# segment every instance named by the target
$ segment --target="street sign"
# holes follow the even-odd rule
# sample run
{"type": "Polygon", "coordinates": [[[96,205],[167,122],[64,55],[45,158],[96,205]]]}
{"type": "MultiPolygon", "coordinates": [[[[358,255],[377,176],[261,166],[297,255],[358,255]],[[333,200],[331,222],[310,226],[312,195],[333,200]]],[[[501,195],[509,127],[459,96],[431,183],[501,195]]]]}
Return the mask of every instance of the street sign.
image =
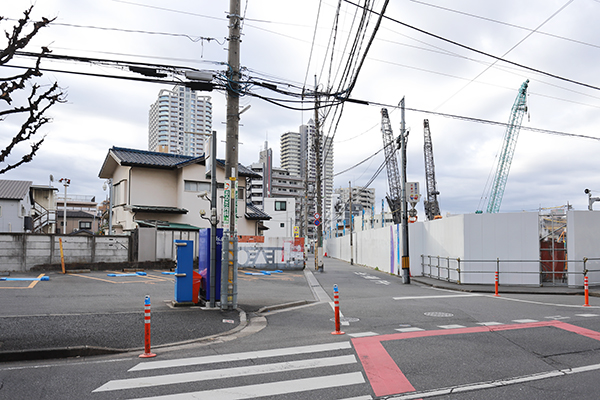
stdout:
{"type": "Polygon", "coordinates": [[[293,229],[293,233],[295,238],[298,238],[299,236],[299,226],[294,226],[293,229]]]}
{"type": "Polygon", "coordinates": [[[228,232],[230,227],[229,223],[230,217],[230,207],[231,193],[231,189],[230,182],[226,181],[224,183],[224,195],[223,212],[223,216],[222,218],[224,231],[228,232]]]}
{"type": "Polygon", "coordinates": [[[320,219],[320,215],[319,213],[315,213],[314,216],[315,220],[319,220],[320,219]]]}
{"type": "Polygon", "coordinates": [[[315,226],[319,226],[320,225],[320,221],[317,219],[315,219],[314,224],[315,226]]]}

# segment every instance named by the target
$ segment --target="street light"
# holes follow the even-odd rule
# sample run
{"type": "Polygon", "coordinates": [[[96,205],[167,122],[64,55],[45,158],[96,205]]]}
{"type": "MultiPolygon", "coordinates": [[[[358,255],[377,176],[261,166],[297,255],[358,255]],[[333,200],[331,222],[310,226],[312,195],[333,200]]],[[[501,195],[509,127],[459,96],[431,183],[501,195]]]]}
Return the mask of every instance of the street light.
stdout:
{"type": "Polygon", "coordinates": [[[66,178],[62,178],[58,181],[64,185],[64,206],[63,223],[64,227],[63,228],[63,234],[66,234],[67,226],[67,220],[66,216],[67,212],[67,187],[68,187],[70,183],[70,179],[66,178]]]}

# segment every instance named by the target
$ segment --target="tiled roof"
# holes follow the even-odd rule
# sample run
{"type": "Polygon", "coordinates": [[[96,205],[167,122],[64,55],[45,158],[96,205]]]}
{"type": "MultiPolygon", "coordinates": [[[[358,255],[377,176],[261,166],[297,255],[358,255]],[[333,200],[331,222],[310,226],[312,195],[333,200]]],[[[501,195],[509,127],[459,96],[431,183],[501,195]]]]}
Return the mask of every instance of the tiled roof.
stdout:
{"type": "Polygon", "coordinates": [[[164,206],[152,206],[132,205],[131,207],[132,211],[137,212],[158,213],[181,214],[185,214],[189,211],[183,208],[164,206]]]}
{"type": "Polygon", "coordinates": [[[141,221],[136,221],[140,227],[155,227],[159,230],[194,230],[196,231],[200,229],[199,227],[187,224],[168,222],[170,221],[139,220],[141,221]]]}
{"type": "MultiPolygon", "coordinates": [[[[192,163],[199,162],[203,164],[205,160],[205,156],[196,157],[181,155],[158,152],[116,147],[112,147],[111,152],[115,155],[122,165],[131,166],[143,166],[159,168],[169,168],[167,169],[182,167],[192,163]]],[[[256,178],[260,178],[260,175],[245,167],[241,164],[238,164],[238,174],[241,176],[256,178]]],[[[225,164],[224,160],[217,159],[218,165],[224,168],[225,164]]]]}
{"type": "Polygon", "coordinates": [[[270,220],[272,217],[267,214],[261,210],[251,203],[247,203],[246,209],[245,216],[247,219],[256,220],[270,220]]]}
{"type": "MultiPolygon", "coordinates": [[[[111,148],[111,152],[118,158],[122,165],[135,166],[163,167],[168,168],[172,168],[177,166],[177,164],[183,163],[191,161],[195,157],[181,155],[132,149],[116,147],[111,148]]],[[[203,157],[199,157],[198,160],[203,159],[203,157]]]]}
{"type": "Polygon", "coordinates": [[[24,198],[28,192],[32,184],[31,181],[2,180],[0,181],[0,199],[20,200],[24,198]]]}

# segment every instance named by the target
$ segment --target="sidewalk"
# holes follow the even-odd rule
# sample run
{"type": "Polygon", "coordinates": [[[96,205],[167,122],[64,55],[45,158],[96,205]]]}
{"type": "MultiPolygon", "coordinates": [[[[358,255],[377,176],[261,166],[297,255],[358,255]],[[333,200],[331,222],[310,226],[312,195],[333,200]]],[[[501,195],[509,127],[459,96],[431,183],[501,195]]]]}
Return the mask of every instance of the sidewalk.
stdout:
{"type": "MultiPolygon", "coordinates": [[[[289,271],[278,274],[259,276],[246,275],[241,269],[238,273],[238,310],[224,311],[199,307],[173,307],[174,291],[174,278],[159,271],[146,271],[147,276],[108,277],[109,271],[75,274],[45,273],[49,281],[13,280],[0,280],[0,362],[117,353],[128,351],[144,351],[144,297],[149,294],[151,302],[151,342],[153,350],[165,346],[188,342],[214,340],[215,336],[234,333],[246,325],[246,313],[254,313],[264,308],[289,303],[303,304],[315,300],[302,271],[289,271]]],[[[12,273],[5,278],[31,279],[40,277],[41,273],[12,273]]]]}

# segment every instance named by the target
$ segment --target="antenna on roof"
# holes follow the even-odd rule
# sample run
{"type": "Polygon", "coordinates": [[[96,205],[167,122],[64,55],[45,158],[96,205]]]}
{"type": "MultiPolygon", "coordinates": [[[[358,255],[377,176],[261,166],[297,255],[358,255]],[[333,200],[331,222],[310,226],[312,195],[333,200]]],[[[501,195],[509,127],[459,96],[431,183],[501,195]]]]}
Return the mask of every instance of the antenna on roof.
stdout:
{"type": "Polygon", "coordinates": [[[49,178],[50,184],[49,182],[49,186],[52,186],[52,182],[54,181],[54,178],[52,174],[50,174],[49,178]]]}

